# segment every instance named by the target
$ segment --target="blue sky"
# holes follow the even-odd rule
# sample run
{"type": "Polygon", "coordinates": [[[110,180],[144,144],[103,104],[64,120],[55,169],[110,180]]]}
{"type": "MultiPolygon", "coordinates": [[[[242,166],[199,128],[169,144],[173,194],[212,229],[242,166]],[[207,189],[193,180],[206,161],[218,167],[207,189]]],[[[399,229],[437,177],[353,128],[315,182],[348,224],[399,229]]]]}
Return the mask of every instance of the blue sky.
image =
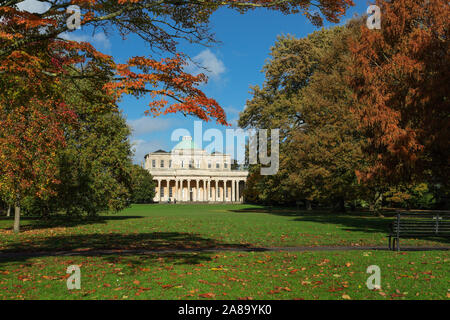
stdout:
{"type": "MultiPolygon", "coordinates": [[[[239,117],[239,112],[243,110],[247,100],[251,98],[250,87],[254,85],[261,85],[264,80],[264,75],[261,70],[269,56],[270,48],[275,42],[278,35],[288,33],[302,38],[317,29],[302,15],[286,15],[266,10],[256,10],[242,15],[227,9],[221,9],[211,16],[211,29],[221,43],[209,48],[198,45],[180,45],[179,51],[186,53],[209,69],[210,82],[201,88],[208,96],[217,100],[227,114],[227,119],[234,124],[239,117]]],[[[143,115],[150,100],[145,98],[137,100],[131,97],[126,97],[119,105],[130,125],[134,130],[131,140],[135,145],[136,152],[134,161],[140,164],[145,154],[160,149],[170,150],[176,143],[171,140],[171,133],[178,128],[185,128],[193,134],[193,130],[195,118],[178,115],[169,115],[156,118],[143,115]]],[[[85,30],[78,30],[69,34],[70,39],[89,41],[102,51],[113,56],[119,61],[124,61],[129,57],[136,55],[142,56],[152,54],[144,42],[136,37],[130,37],[125,41],[113,34],[109,35],[100,32],[93,35],[85,30]]],[[[342,21],[344,22],[355,14],[364,15],[369,3],[367,0],[355,0],[356,6],[352,7],[342,21]]],[[[210,128],[227,129],[214,123],[203,123],[203,130],[210,128]]],[[[26,0],[28,7],[36,6],[36,0],[26,0]]],[[[333,24],[325,23],[326,27],[333,24]]]]}

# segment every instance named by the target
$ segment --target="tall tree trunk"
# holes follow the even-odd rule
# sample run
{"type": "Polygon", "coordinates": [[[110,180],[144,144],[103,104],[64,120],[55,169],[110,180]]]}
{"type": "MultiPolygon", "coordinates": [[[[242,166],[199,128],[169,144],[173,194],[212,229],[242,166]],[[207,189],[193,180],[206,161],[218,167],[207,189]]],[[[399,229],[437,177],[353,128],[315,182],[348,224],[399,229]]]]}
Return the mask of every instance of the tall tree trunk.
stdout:
{"type": "Polygon", "coordinates": [[[350,207],[352,212],[356,211],[356,201],[352,201],[350,204],[350,207]]]}
{"type": "Polygon", "coordinates": [[[312,209],[311,201],[307,200],[305,200],[306,208],[308,211],[311,211],[312,209]]]}
{"type": "Polygon", "coordinates": [[[14,231],[15,233],[19,233],[20,229],[20,207],[19,203],[16,203],[15,205],[15,209],[14,226],[14,231]]]}
{"type": "Polygon", "coordinates": [[[384,195],[380,192],[376,192],[375,196],[369,207],[369,210],[373,212],[378,216],[380,217],[384,216],[381,213],[381,207],[383,196],[384,195]]]}
{"type": "Polygon", "coordinates": [[[346,211],[345,205],[345,201],[343,197],[339,198],[336,204],[335,208],[336,212],[345,213],[346,211]]]}
{"type": "Polygon", "coordinates": [[[11,215],[11,205],[8,205],[7,213],[7,217],[10,217],[11,215]]]}

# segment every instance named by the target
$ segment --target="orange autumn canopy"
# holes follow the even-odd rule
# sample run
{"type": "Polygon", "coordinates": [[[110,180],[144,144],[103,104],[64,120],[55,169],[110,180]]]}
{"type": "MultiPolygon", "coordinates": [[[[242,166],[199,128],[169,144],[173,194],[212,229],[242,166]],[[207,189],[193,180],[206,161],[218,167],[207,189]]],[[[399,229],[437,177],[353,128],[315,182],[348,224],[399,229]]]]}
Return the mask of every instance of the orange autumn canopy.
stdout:
{"type": "MultiPolygon", "coordinates": [[[[0,67],[6,64],[15,52],[43,46],[53,50],[69,50],[77,52],[76,57],[58,56],[55,60],[60,67],[74,63],[77,58],[79,63],[92,60],[103,67],[111,68],[116,75],[106,89],[114,89],[118,95],[124,94],[132,94],[138,97],[147,94],[154,98],[146,112],[155,115],[177,112],[196,116],[205,121],[213,119],[222,124],[227,124],[225,113],[215,100],[207,97],[198,87],[207,80],[204,75],[192,76],[183,71],[187,58],[177,50],[178,41],[183,40],[195,43],[206,44],[215,41],[208,29],[209,18],[214,11],[221,7],[227,7],[242,13],[259,8],[280,11],[286,14],[302,12],[315,24],[321,26],[323,18],[336,23],[349,6],[353,5],[352,0],[323,0],[317,1],[303,0],[291,1],[281,0],[217,1],[167,0],[163,1],[149,0],[128,0],[108,1],[88,0],[54,1],[45,13],[35,14],[17,10],[18,0],[5,0],[0,2],[0,14],[3,18],[0,24],[0,67]],[[74,4],[81,9],[81,26],[115,30],[124,36],[131,33],[137,35],[147,42],[153,51],[165,55],[174,55],[169,59],[158,59],[151,57],[133,57],[125,64],[116,64],[113,58],[103,54],[87,43],[65,40],[60,36],[65,32],[70,32],[67,22],[69,14],[65,11],[74,4]]],[[[56,76],[62,76],[58,70],[41,70],[56,76]]]]}

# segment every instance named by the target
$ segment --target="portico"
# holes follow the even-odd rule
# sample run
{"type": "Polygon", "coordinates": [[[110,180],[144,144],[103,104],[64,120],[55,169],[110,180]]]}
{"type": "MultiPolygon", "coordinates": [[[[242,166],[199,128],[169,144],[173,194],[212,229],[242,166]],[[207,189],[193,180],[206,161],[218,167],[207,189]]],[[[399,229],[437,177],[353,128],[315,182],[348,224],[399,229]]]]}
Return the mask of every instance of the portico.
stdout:
{"type": "Polygon", "coordinates": [[[155,180],[157,184],[155,202],[166,202],[170,201],[183,202],[199,202],[218,203],[222,202],[239,203],[243,201],[242,191],[245,185],[245,179],[238,177],[233,178],[227,177],[200,177],[191,176],[176,175],[169,177],[157,177],[155,180]]]}

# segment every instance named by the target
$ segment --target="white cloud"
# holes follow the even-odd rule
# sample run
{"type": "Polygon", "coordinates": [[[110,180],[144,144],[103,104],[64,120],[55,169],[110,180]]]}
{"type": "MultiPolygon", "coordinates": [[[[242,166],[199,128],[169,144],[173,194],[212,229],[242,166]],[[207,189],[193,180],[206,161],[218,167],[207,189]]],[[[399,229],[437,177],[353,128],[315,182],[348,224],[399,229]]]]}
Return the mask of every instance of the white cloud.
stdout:
{"type": "Polygon", "coordinates": [[[238,109],[233,107],[234,106],[228,106],[230,107],[225,107],[224,109],[227,113],[239,115],[239,113],[243,111],[243,109],[241,110],[238,109]]]}
{"type": "Polygon", "coordinates": [[[59,37],[63,39],[68,40],[80,42],[88,42],[95,46],[100,46],[104,49],[110,49],[111,45],[110,41],[107,37],[104,32],[100,32],[93,35],[80,34],[76,34],[72,32],[66,32],[59,35],[59,37]]]}
{"type": "Polygon", "coordinates": [[[209,49],[204,49],[201,53],[191,59],[196,63],[190,62],[186,68],[186,72],[188,72],[196,75],[200,73],[204,73],[210,78],[217,81],[226,70],[225,66],[222,60],[221,60],[209,49]]]}
{"type": "Polygon", "coordinates": [[[34,0],[26,0],[17,4],[17,8],[22,11],[25,11],[30,13],[34,13],[41,14],[46,12],[51,7],[51,3],[34,0]]]}
{"type": "Polygon", "coordinates": [[[168,120],[158,118],[154,118],[148,116],[133,120],[127,120],[128,125],[132,128],[133,132],[133,136],[141,136],[141,135],[157,131],[161,131],[166,129],[170,127],[170,121],[168,120]]]}
{"type": "Polygon", "coordinates": [[[148,153],[153,152],[160,149],[164,149],[166,147],[159,142],[155,141],[146,141],[141,139],[137,139],[132,141],[132,149],[134,154],[133,158],[133,162],[140,165],[143,160],[144,162],[144,158],[148,153]]]}

